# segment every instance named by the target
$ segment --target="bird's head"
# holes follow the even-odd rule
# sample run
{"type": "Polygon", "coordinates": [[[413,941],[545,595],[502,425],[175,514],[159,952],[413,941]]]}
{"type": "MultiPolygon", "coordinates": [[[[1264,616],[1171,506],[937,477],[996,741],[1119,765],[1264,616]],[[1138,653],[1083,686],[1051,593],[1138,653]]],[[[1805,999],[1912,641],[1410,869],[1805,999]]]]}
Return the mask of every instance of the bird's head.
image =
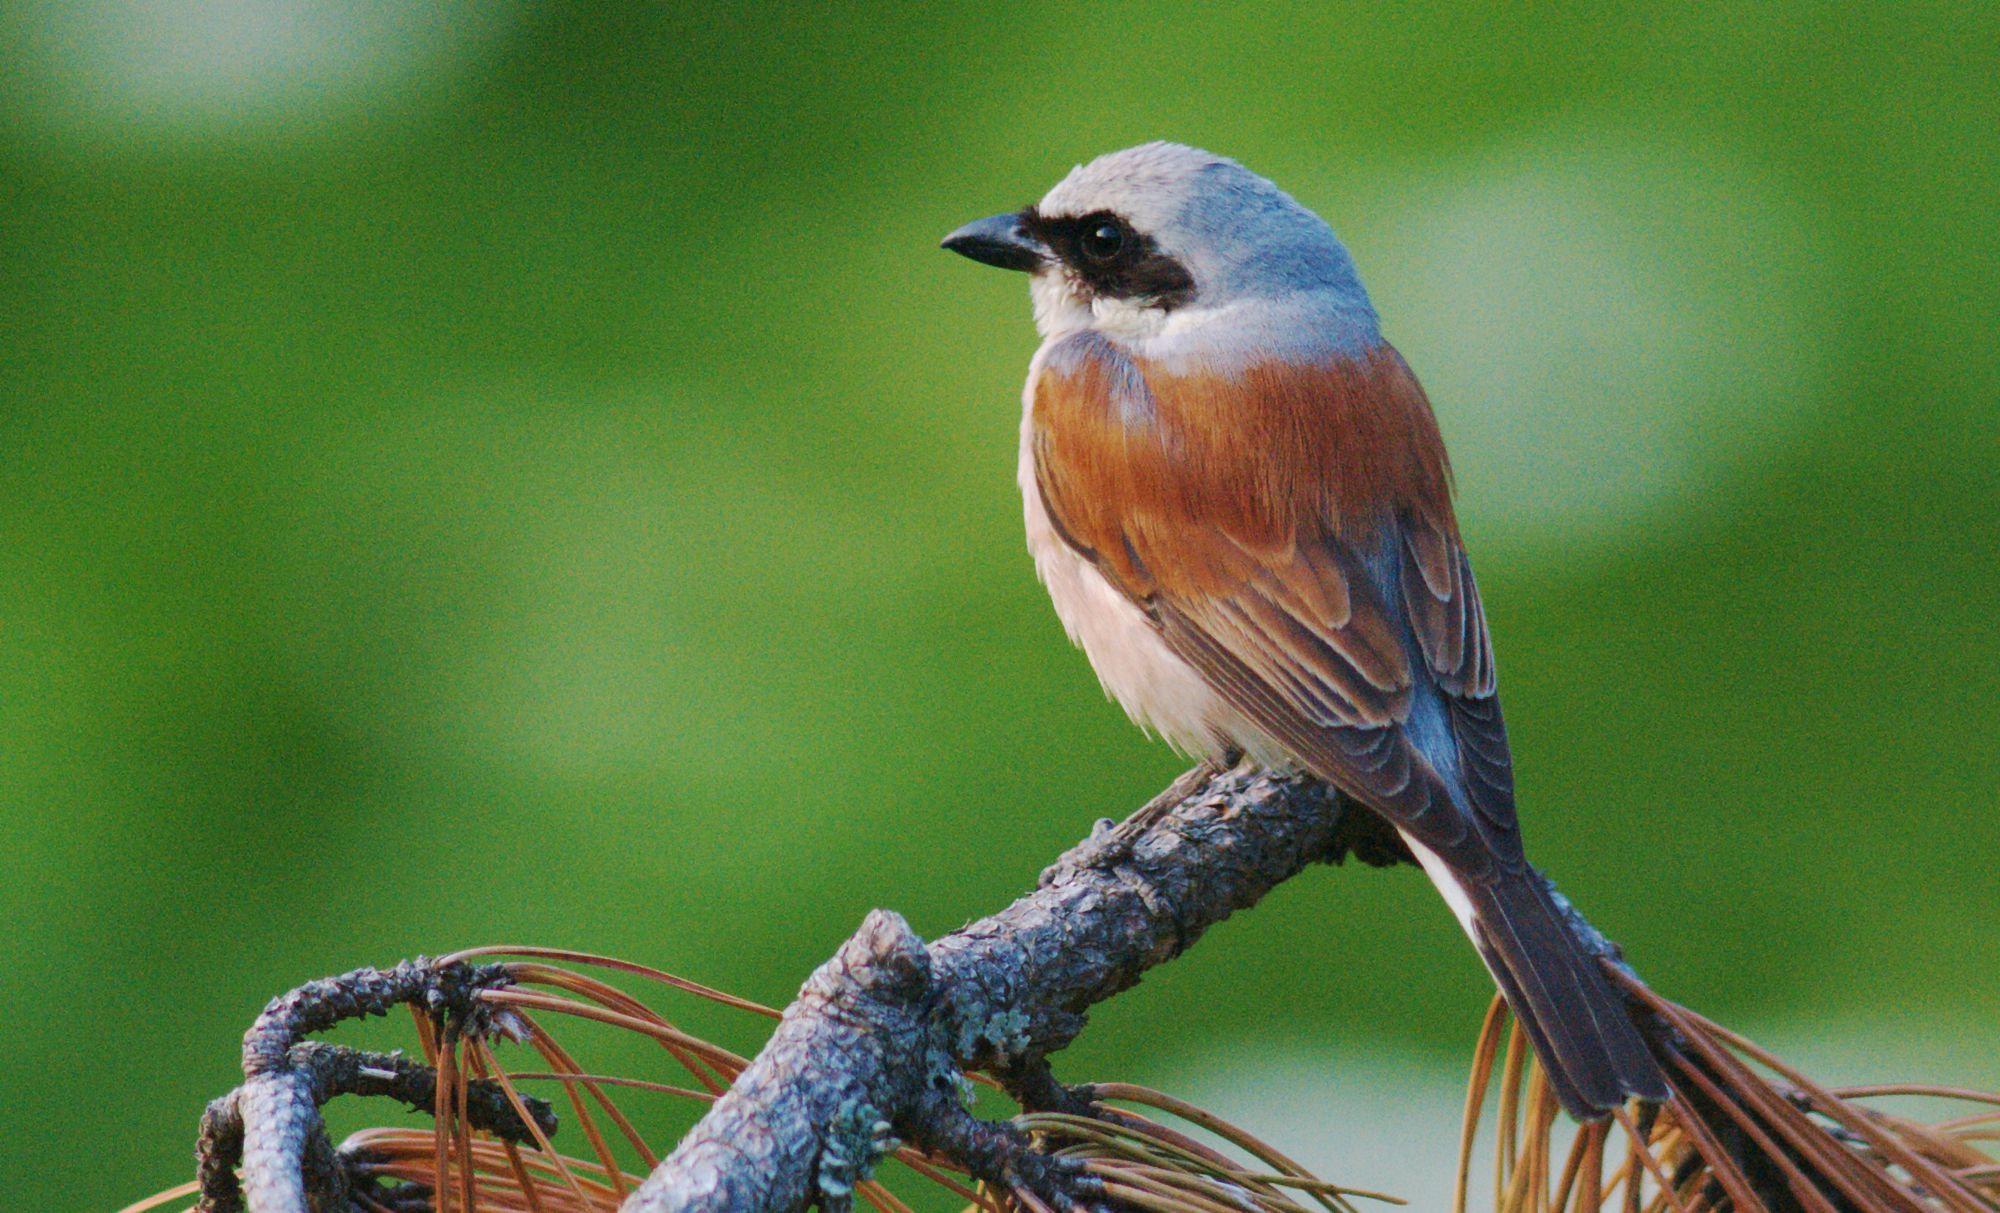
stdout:
{"type": "Polygon", "coordinates": [[[1327,224],[1269,181],[1227,158],[1179,144],[1156,142],[1114,152],[1077,167],[1033,206],[969,223],[944,238],[943,247],[989,265],[1029,272],[1037,325],[1048,339],[1088,330],[1157,356],[1178,357],[1208,352],[1237,357],[1312,356],[1332,348],[1365,346],[1379,340],[1375,317],[1349,255],[1327,224]]]}

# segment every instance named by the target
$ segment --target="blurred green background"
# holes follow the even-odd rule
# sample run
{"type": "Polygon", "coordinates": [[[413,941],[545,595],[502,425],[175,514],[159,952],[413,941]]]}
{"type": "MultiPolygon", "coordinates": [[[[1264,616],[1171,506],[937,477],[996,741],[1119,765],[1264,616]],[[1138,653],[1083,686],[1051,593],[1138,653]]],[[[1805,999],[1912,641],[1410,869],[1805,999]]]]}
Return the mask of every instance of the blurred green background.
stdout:
{"type": "MultiPolygon", "coordinates": [[[[0,1207],[106,1209],[186,1177],[198,1109],[235,1080],[238,1036],[267,996],[319,974],[482,942],[540,942],[623,954],[776,1003],[876,904],[933,935],[1002,904],[1095,818],[1136,806],[1181,765],[1128,726],[1063,639],[1023,553],[1014,471],[1019,382],[1035,342],[1021,282],[936,251],[949,227],[1033,199],[1079,159],[1163,136],[1236,155],[1326,215],[1351,245],[1394,339],[1429,385],[1454,453],[1503,673],[1532,851],[1661,988],[1722,1020],[1803,1040],[1883,1039],[1959,1079],[1997,1081],[2000,645],[2000,408],[2000,29],[1975,4],[1359,5],[1162,14],[1151,6],[679,12],[662,5],[46,0],[0,7],[0,1023],[0,1207]]],[[[1233,1057],[1291,1057],[1282,1140],[1371,1072],[1393,1102],[1398,1057],[1457,1068],[1491,988],[1450,917],[1414,871],[1310,873],[1105,1010],[1060,1068],[1073,1077],[1229,1074],[1233,1057]]]]}

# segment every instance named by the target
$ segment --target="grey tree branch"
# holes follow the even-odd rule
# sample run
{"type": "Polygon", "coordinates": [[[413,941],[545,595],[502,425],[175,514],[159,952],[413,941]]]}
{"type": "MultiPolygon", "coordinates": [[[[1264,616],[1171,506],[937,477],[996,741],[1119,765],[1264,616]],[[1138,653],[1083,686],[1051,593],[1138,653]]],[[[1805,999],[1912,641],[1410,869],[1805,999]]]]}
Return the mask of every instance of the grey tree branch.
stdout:
{"type": "MultiPolygon", "coordinates": [[[[1038,1153],[1012,1123],[980,1120],[967,1109],[965,1072],[992,1073],[1026,1108],[1090,1113],[1092,1091],[1058,1084],[1045,1060],[1083,1030],[1087,1008],[1137,984],[1145,971],[1180,954],[1212,926],[1312,863],[1355,857],[1376,866],[1410,859],[1391,827],[1311,778],[1203,766],[1189,772],[1121,825],[1106,820],[1042,874],[1037,888],[1001,911],[927,945],[895,914],[879,910],[808,980],[761,1053],[626,1203],[626,1213],[715,1210],[731,1213],[789,1213],[815,1204],[828,1213],[848,1213],[854,1188],[903,1138],[963,1165],[976,1177],[1025,1189],[1056,1213],[1098,1202],[1102,1189],[1073,1162],[1038,1153]]],[[[425,1209],[431,1194],[420,1185],[377,1187],[368,1158],[332,1147],[318,1109],[338,1094],[383,1095],[426,1106],[437,1090],[433,1071],[395,1055],[367,1054],[303,1039],[345,1021],[408,1005],[427,1015],[443,1039],[522,1038],[527,1025],[480,995],[513,983],[506,966],[432,962],[419,956],[388,969],[364,969],[311,983],[271,1001],[244,1037],[244,1085],[209,1106],[197,1149],[201,1213],[332,1213],[357,1206],[425,1209]]],[[[475,1078],[466,1111],[472,1125],[514,1141],[531,1135],[500,1090],[475,1078]]],[[[546,1135],[554,1126],[548,1105],[530,1099],[529,1112],[546,1135]]]]}
{"type": "MultiPolygon", "coordinates": [[[[388,1096],[415,1107],[428,1107],[436,1092],[435,1070],[397,1054],[369,1053],[302,1039],[345,1020],[385,1014],[401,1004],[426,1012],[443,1032],[461,1036],[519,1035],[519,1026],[477,1000],[478,992],[511,984],[501,965],[441,964],[419,956],[386,970],[367,968],[309,983],[272,1000],[245,1034],[243,1052],[244,1084],[210,1104],[204,1113],[197,1142],[198,1213],[300,1213],[349,1209],[352,1190],[370,1160],[337,1151],[328,1140],[319,1109],[337,1095],[388,1096]]],[[[468,1083],[467,1116],[474,1126],[511,1141],[527,1141],[532,1135],[503,1091],[488,1079],[468,1083]]],[[[545,1100],[529,1097],[522,1102],[545,1135],[555,1130],[555,1114],[545,1100]]]]}
{"type": "Polygon", "coordinates": [[[1029,1106],[1076,1106],[1089,1096],[1054,1083],[1044,1059],[1077,1037],[1089,1007],[1133,986],[1147,969],[1176,957],[1211,927],[1312,863],[1354,855],[1378,865],[1407,857],[1394,835],[1371,814],[1350,812],[1339,794],[1309,778],[1201,766],[1190,772],[1124,825],[1101,827],[1043,874],[1038,888],[1007,907],[926,946],[896,914],[878,910],[805,985],[762,1052],[626,1203],[624,1213],[789,1213],[812,1204],[844,1211],[853,1186],[901,1137],[963,1162],[981,1179],[1020,1183],[1059,1211],[1097,1195],[1089,1181],[1057,1160],[1036,1154],[1010,1126],[978,1120],[967,1111],[958,1091],[967,1068],[992,1072],[1029,1106]]]}
{"type": "MultiPolygon", "coordinates": [[[[1391,827],[1311,778],[1202,767],[1190,772],[1123,824],[1105,822],[1043,873],[1037,888],[1001,911],[926,945],[898,916],[878,909],[807,982],[762,1051],[625,1204],[625,1213],[789,1213],[815,1205],[826,1213],[850,1213],[854,1189],[904,1138],[1012,1190],[1028,1207],[1058,1213],[1110,1205],[1105,1188],[1072,1158],[1040,1153],[1014,1123],[981,1120],[967,1110],[965,1073],[992,1073],[1026,1108],[1113,1117],[1088,1088],[1057,1083],[1046,1060],[1080,1034],[1088,1008],[1133,986],[1149,968],[1178,956],[1212,926],[1314,862],[1396,863],[1411,858],[1391,827]]],[[[427,1016],[449,1057],[454,1042],[529,1035],[532,1027],[494,993],[516,981],[513,967],[417,958],[386,970],[364,969],[309,984],[271,1001],[244,1038],[244,1085],[209,1106],[197,1151],[201,1213],[421,1213],[436,1206],[426,1184],[395,1181],[363,1145],[332,1147],[318,1109],[337,1094],[386,1095],[422,1107],[439,1096],[437,1074],[396,1054],[370,1054],[302,1039],[342,1021],[409,1005],[427,1016]]],[[[1777,1211],[1852,1205],[1853,1192],[1876,1192],[1884,1209],[1915,1208],[1937,1192],[1952,1192],[1969,1211],[1980,1198],[1959,1182],[1981,1168],[1952,1172],[1868,1129],[1867,1115],[1816,1088],[1773,1087],[1733,1058],[1731,1038],[1646,990],[1612,944],[1560,898],[1576,937],[1614,969],[1650,1045],[1699,1088],[1670,1106],[1699,1151],[1679,1165],[1707,1168],[1712,1189],[1777,1211]],[[1802,1099],[1810,1111],[1839,1121],[1835,1134],[1787,1101],[1802,1099]]],[[[512,1141],[545,1140],[555,1125],[551,1108],[476,1078],[454,1093],[469,1125],[512,1141]]],[[[1634,1110],[1642,1140],[1657,1108],[1634,1110]]]]}

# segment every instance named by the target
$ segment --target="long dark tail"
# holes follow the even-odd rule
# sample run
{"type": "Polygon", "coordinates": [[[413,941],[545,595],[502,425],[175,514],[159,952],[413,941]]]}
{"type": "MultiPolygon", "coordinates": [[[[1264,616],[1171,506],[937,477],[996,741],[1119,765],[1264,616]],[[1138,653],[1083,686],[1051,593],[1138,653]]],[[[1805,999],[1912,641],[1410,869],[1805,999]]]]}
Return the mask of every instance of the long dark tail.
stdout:
{"type": "Polygon", "coordinates": [[[1565,1110],[1580,1122],[1601,1119],[1632,1096],[1660,1102],[1670,1095],[1667,1082],[1634,1024],[1623,997],[1615,991],[1596,958],[1586,950],[1540,877],[1530,869],[1489,882],[1467,881],[1459,886],[1470,906],[1472,939],[1525,1031],[1565,1110]]]}

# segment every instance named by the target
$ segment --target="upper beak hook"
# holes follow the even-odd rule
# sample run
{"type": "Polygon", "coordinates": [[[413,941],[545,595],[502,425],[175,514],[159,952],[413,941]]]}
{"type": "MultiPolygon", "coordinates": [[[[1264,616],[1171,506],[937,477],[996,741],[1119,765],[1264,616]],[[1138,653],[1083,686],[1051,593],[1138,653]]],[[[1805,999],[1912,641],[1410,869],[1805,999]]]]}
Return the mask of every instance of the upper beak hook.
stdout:
{"type": "Polygon", "coordinates": [[[941,242],[941,247],[982,263],[1006,269],[1029,271],[1037,269],[1051,259],[1050,250],[1029,230],[1022,212],[1012,212],[973,221],[951,232],[941,242]]]}

